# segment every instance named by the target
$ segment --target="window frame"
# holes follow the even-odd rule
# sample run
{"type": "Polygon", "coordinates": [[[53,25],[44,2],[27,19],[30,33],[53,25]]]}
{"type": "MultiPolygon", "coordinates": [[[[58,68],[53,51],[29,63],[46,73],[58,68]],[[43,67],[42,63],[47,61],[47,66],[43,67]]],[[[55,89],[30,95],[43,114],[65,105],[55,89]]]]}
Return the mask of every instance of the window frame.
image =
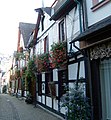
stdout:
{"type": "Polygon", "coordinates": [[[98,9],[102,7],[102,6],[106,4],[111,0],[100,0],[102,1],[96,0],[92,0],[93,6],[92,8],[91,8],[93,12],[98,9]]]}
{"type": "Polygon", "coordinates": [[[61,42],[65,41],[65,20],[63,18],[59,23],[59,41],[61,42]]]}

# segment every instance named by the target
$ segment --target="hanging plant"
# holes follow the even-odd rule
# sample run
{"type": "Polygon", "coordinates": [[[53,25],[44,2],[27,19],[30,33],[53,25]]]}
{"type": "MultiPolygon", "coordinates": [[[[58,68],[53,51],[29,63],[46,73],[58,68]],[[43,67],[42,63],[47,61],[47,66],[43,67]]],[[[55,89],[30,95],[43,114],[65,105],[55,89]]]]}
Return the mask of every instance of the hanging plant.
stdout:
{"type": "Polygon", "coordinates": [[[66,42],[63,42],[59,43],[55,43],[51,45],[50,59],[51,63],[51,67],[54,68],[58,68],[65,67],[67,62],[66,55],[66,42]]]}
{"type": "Polygon", "coordinates": [[[49,70],[50,64],[49,57],[49,53],[43,53],[45,54],[38,55],[37,60],[38,72],[44,72],[49,70]]]}

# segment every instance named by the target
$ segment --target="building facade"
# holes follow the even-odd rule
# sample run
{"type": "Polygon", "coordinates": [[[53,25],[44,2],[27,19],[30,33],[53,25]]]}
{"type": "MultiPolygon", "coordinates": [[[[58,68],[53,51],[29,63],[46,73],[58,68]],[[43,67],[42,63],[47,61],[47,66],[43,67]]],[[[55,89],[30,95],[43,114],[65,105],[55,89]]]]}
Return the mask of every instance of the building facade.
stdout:
{"type": "Polygon", "coordinates": [[[59,0],[54,2],[54,4],[50,7],[40,8],[36,9],[36,12],[38,12],[37,25],[36,23],[37,28],[36,39],[37,40],[33,39],[28,46],[31,50],[31,52],[30,56],[35,55],[37,59],[37,66],[38,70],[37,75],[37,103],[42,106],[53,112],[58,114],[64,117],[66,113],[65,108],[61,108],[61,103],[60,99],[65,92],[64,90],[66,85],[68,85],[70,89],[75,87],[75,82],[78,82],[79,86],[80,84],[86,95],[86,78],[87,80],[86,72],[85,59],[84,55],[80,49],[81,43],[77,42],[75,42],[74,47],[71,43],[71,41],[79,35],[85,28],[85,17],[84,19],[85,14],[83,14],[84,7],[84,3],[82,2],[74,1],[70,0],[60,1],[59,0]],[[59,51],[56,55],[58,54],[58,58],[60,58],[59,60],[53,61],[54,59],[46,59],[47,54],[49,58],[56,54],[53,54],[53,50],[56,44],[58,47],[58,44],[64,46],[66,51],[62,54],[59,48],[58,51],[59,51]],[[42,63],[43,61],[47,66],[47,68],[39,65],[44,63],[42,63]],[[63,59],[63,63],[62,65],[60,61],[63,59]],[[47,63],[44,62],[48,61],[47,63]]]}
{"type": "Polygon", "coordinates": [[[111,55],[110,51],[111,47],[111,34],[110,36],[111,28],[111,11],[110,13],[111,4],[110,0],[93,0],[89,2],[88,0],[55,0],[51,7],[47,7],[39,8],[35,9],[38,14],[37,21],[35,29],[30,36],[29,40],[27,43],[27,48],[30,49],[30,58],[34,56],[37,59],[35,60],[37,68],[36,78],[37,78],[35,83],[36,87],[35,95],[37,104],[51,111],[64,117],[66,113],[65,107],[61,109],[61,100],[60,102],[61,96],[66,92],[64,89],[66,85],[70,88],[74,88],[76,83],[81,85],[84,94],[90,98],[91,112],[91,120],[101,120],[111,119],[111,107],[110,109],[111,103],[110,104],[111,96],[111,84],[110,80],[111,58],[110,60],[111,55]]]}
{"type": "Polygon", "coordinates": [[[110,67],[111,63],[110,54],[110,49],[111,49],[110,45],[111,37],[110,39],[111,24],[110,19],[111,21],[111,11],[110,13],[111,2],[108,0],[104,1],[100,0],[92,0],[92,2],[86,1],[87,9],[87,27],[84,32],[82,32],[79,36],[75,38],[72,42],[73,43],[76,41],[78,41],[82,43],[81,50],[85,51],[85,55],[87,59],[87,64],[86,62],[87,69],[88,81],[89,85],[87,86],[88,90],[88,94],[89,94],[91,98],[92,112],[92,119],[99,120],[106,120],[106,119],[110,120],[111,118],[111,110],[110,106],[111,106],[110,102],[111,98],[111,91],[110,72],[110,67]]]}

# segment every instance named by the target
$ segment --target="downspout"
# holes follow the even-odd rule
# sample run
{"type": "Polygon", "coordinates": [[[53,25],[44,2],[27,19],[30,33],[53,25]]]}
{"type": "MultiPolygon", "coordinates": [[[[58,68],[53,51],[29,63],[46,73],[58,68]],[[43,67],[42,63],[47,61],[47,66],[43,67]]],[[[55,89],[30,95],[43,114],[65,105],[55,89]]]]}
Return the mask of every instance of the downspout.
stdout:
{"type": "MultiPolygon", "coordinates": [[[[94,115],[93,110],[93,101],[92,92],[92,88],[91,75],[90,62],[89,58],[88,60],[89,57],[89,55],[87,51],[87,55],[88,57],[85,59],[88,59],[84,62],[86,62],[85,65],[86,63],[87,74],[88,72],[87,79],[89,79],[89,83],[90,89],[89,87],[90,92],[89,92],[91,100],[90,103],[91,101],[91,120],[95,119],[94,118],[93,115],[94,115]]],[[[88,22],[87,9],[86,0],[84,0],[83,5],[84,10],[83,8],[83,10],[84,14],[83,12],[84,18],[84,23],[85,27],[84,30],[87,30],[88,28],[88,22]]]]}
{"type": "Polygon", "coordinates": [[[83,4],[83,14],[84,26],[84,31],[88,29],[88,23],[87,10],[86,0],[84,0],[82,6],[83,4]]]}
{"type": "MultiPolygon", "coordinates": [[[[87,77],[89,80],[90,91],[91,103],[91,120],[93,120],[93,106],[92,93],[92,88],[91,77],[90,66],[90,62],[88,58],[90,57],[86,58],[88,60],[84,61],[87,63],[85,63],[87,68],[87,71],[89,75],[87,77]]],[[[84,30],[87,30],[88,28],[88,24],[87,11],[86,0],[84,0],[83,3],[83,14],[84,24],[83,22],[84,26],[84,30]]],[[[82,31],[83,29],[82,28],[82,24],[81,11],[81,4],[78,0],[74,0],[79,6],[79,17],[80,29],[80,33],[84,32],[82,31]]],[[[73,45],[76,49],[78,49],[83,55],[84,53],[84,51],[83,51],[76,46],[75,43],[75,41],[73,45]]],[[[88,56],[88,53],[87,54],[88,56]]]]}

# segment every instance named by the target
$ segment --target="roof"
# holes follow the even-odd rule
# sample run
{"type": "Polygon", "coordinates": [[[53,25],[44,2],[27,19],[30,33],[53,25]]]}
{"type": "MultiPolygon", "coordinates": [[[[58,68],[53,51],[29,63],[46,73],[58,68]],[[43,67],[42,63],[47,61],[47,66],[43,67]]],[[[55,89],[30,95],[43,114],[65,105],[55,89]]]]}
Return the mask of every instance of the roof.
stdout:
{"type": "Polygon", "coordinates": [[[51,15],[51,9],[53,8],[49,7],[45,7],[44,10],[50,17],[51,15]]]}
{"type": "Polygon", "coordinates": [[[24,42],[24,46],[27,47],[27,44],[29,40],[31,34],[35,28],[36,24],[29,23],[25,23],[21,22],[19,24],[19,28],[21,33],[23,37],[24,42]]]}

